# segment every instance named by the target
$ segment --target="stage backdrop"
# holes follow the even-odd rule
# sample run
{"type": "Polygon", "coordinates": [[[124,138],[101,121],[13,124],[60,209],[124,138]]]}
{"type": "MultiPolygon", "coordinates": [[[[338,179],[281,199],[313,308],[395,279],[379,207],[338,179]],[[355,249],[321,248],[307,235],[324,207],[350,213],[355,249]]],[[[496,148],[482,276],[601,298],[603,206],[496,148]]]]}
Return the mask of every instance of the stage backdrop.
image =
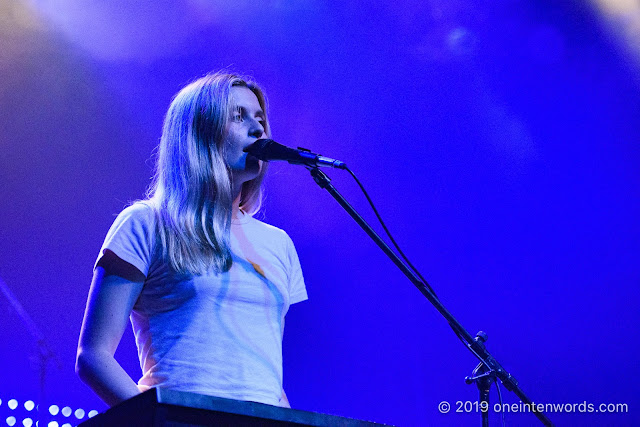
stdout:
{"type": "MultiPolygon", "coordinates": [[[[634,58],[597,12],[583,2],[497,1],[446,0],[385,2],[307,0],[251,1],[191,0],[151,2],[0,1],[0,276],[41,332],[55,358],[49,360],[46,381],[47,404],[102,411],[106,408],[74,374],[74,356],[94,261],[114,216],[130,202],[142,197],[149,183],[163,116],[173,96],[186,82],[221,67],[252,75],[264,86],[269,98],[274,139],[291,147],[301,146],[346,162],[362,180],[401,247],[434,288],[441,300],[472,334],[482,329],[489,334],[488,347],[536,403],[577,404],[627,404],[627,413],[583,413],[574,405],[571,413],[548,413],[558,425],[640,425],[639,346],[640,225],[639,72],[634,58]]],[[[479,424],[476,410],[456,402],[477,401],[477,388],[463,382],[477,363],[427,301],[301,167],[272,162],[261,219],[286,230],[295,242],[304,271],[310,300],[290,308],[284,342],[285,386],[293,407],[405,426],[479,424]],[[450,413],[441,413],[438,406],[444,400],[451,405],[450,413]]],[[[4,294],[0,294],[0,423],[39,394],[38,341],[4,294]],[[15,411],[6,405],[15,398],[15,411]]],[[[330,170],[333,183],[373,225],[376,220],[348,173],[330,170]]],[[[127,330],[116,356],[136,381],[141,374],[131,331],[127,330]]],[[[538,425],[533,414],[510,413],[505,416],[510,425],[538,425]]],[[[520,401],[502,388],[505,403],[520,401]]],[[[491,403],[499,402],[495,387],[491,403]]]]}

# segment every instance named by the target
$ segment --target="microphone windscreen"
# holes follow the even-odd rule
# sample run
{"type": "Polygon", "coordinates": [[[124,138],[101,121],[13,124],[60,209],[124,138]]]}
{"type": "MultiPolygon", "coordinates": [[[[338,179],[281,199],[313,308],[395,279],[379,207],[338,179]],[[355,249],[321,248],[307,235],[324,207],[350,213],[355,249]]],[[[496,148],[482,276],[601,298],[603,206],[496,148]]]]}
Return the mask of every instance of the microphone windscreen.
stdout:
{"type": "Polygon", "coordinates": [[[245,151],[257,158],[264,161],[277,160],[283,160],[287,161],[294,160],[297,155],[297,150],[292,149],[276,142],[270,139],[260,139],[245,149],[245,151]]]}

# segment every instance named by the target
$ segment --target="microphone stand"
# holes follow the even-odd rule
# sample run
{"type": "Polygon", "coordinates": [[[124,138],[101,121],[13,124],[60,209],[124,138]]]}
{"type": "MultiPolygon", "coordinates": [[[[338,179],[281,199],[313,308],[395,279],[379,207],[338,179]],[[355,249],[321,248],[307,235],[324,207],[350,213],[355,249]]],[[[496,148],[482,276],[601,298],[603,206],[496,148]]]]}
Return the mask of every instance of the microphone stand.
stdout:
{"type": "Polygon", "coordinates": [[[44,425],[46,414],[48,410],[46,402],[46,386],[47,368],[49,361],[54,361],[59,369],[62,367],[57,356],[51,349],[41,331],[5,282],[0,277],[0,289],[21,319],[36,342],[38,351],[39,371],[39,401],[37,407],[38,425],[44,425]]]}
{"type": "MultiPolygon", "coordinates": [[[[496,380],[496,374],[492,371],[481,361],[474,369],[472,372],[472,376],[465,377],[465,382],[468,384],[475,382],[479,391],[479,398],[482,421],[482,427],[489,427],[489,417],[488,415],[490,407],[490,390],[491,386],[496,380]]],[[[484,343],[487,339],[487,334],[481,331],[476,334],[475,341],[484,347],[484,343]]]]}
{"type": "MultiPolygon", "coordinates": [[[[546,426],[554,426],[543,412],[535,410],[536,407],[520,388],[514,377],[506,371],[488,351],[485,346],[486,334],[479,332],[476,339],[460,324],[431,291],[403,261],[391,249],[335,188],[326,174],[315,167],[307,166],[315,182],[322,188],[327,190],[379,247],[431,303],[447,321],[453,330],[471,352],[481,361],[474,371],[473,378],[467,377],[467,381],[476,381],[480,391],[481,402],[486,401],[488,405],[488,392],[492,381],[498,377],[508,390],[516,394],[522,402],[529,406],[536,417],[546,426]]],[[[488,407],[483,413],[483,426],[488,426],[488,407]]]]}

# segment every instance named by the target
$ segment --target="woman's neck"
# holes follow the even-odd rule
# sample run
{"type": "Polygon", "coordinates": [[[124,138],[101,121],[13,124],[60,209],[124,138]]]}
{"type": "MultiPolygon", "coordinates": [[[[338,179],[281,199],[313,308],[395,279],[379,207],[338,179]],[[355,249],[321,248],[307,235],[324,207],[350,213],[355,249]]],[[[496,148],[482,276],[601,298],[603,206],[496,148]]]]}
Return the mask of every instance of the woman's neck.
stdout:
{"type": "Polygon", "coordinates": [[[240,215],[240,210],[241,192],[238,192],[238,193],[234,200],[232,204],[232,219],[238,219],[240,215]]]}

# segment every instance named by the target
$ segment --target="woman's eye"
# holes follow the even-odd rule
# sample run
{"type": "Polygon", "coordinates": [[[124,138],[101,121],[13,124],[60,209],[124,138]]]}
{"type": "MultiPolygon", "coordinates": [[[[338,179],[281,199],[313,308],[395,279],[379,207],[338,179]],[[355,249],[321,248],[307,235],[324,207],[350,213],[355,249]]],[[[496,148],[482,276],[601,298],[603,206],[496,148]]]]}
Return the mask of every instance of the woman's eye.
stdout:
{"type": "Polygon", "coordinates": [[[232,120],[235,122],[242,122],[243,120],[243,114],[244,112],[242,108],[238,108],[240,109],[235,110],[232,115],[232,120]]]}

